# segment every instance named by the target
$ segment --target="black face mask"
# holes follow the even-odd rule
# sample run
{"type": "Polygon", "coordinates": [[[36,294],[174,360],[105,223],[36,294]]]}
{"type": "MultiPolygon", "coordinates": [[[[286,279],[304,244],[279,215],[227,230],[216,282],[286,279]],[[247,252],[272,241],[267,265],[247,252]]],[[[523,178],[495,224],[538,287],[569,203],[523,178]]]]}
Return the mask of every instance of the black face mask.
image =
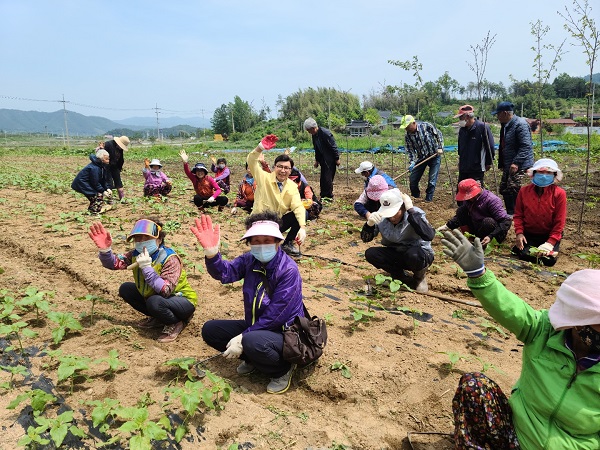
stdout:
{"type": "Polygon", "coordinates": [[[587,325],[588,326],[583,326],[577,329],[579,336],[585,345],[589,348],[590,352],[595,353],[600,353],[600,332],[594,330],[591,326],[587,325]]]}

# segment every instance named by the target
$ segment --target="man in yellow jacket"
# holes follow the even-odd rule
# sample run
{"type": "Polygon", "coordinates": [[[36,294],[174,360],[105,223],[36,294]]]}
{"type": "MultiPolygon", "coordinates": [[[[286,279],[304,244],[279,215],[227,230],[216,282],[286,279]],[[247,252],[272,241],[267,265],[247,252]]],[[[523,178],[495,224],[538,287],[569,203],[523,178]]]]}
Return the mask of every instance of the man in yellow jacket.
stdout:
{"type": "Polygon", "coordinates": [[[293,256],[300,256],[300,251],[295,244],[302,245],[306,237],[306,210],[303,206],[297,186],[293,181],[288,179],[294,164],[293,160],[288,155],[282,154],[276,157],[273,172],[269,173],[262,169],[260,158],[263,151],[273,149],[278,139],[275,135],[267,135],[247,157],[248,168],[255,178],[256,188],[253,212],[257,213],[268,210],[276,212],[281,218],[280,232],[289,230],[282,247],[285,252],[293,256]]]}

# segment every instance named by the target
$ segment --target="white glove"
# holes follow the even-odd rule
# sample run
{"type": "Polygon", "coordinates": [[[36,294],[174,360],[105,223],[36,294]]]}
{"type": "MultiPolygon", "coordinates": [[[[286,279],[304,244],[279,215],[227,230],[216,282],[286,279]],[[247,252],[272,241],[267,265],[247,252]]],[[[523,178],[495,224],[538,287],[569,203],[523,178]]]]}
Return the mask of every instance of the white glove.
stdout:
{"type": "Polygon", "coordinates": [[[136,259],[136,261],[138,264],[140,269],[142,269],[151,265],[152,261],[152,259],[148,253],[148,252],[146,248],[144,248],[143,253],[139,254],[136,259]]]}
{"type": "Polygon", "coordinates": [[[549,242],[545,242],[545,243],[539,246],[538,247],[539,250],[545,252],[546,254],[554,251],[554,245],[550,244],[549,242]]]}
{"type": "Polygon", "coordinates": [[[105,195],[108,196],[112,196],[112,191],[111,189],[107,189],[105,192],[105,195]]]}
{"type": "Polygon", "coordinates": [[[211,203],[215,202],[215,198],[211,196],[210,198],[206,200],[207,202],[211,203]]]}
{"type": "Polygon", "coordinates": [[[234,206],[235,207],[232,207],[230,212],[232,215],[236,215],[238,211],[238,208],[234,206]]]}
{"type": "Polygon", "coordinates": [[[370,226],[373,226],[379,224],[383,219],[383,218],[379,212],[374,212],[369,215],[369,217],[366,223],[370,226]]]}
{"type": "Polygon", "coordinates": [[[412,201],[409,195],[402,193],[401,195],[406,211],[410,210],[414,206],[412,201]]]}
{"type": "Polygon", "coordinates": [[[234,358],[239,358],[243,351],[242,340],[242,334],[239,334],[230,340],[227,344],[227,350],[223,354],[224,357],[229,359],[234,358]]]}
{"type": "Polygon", "coordinates": [[[439,155],[443,154],[443,150],[444,149],[440,148],[438,149],[437,150],[437,154],[439,155]]]}
{"type": "Polygon", "coordinates": [[[445,224],[437,228],[436,229],[437,232],[442,232],[449,231],[449,229],[445,224]]]}
{"type": "Polygon", "coordinates": [[[295,239],[298,244],[302,245],[304,242],[306,238],[306,232],[305,228],[300,228],[300,229],[297,234],[296,239],[295,239]]]}
{"type": "Polygon", "coordinates": [[[189,159],[189,158],[186,152],[182,149],[179,154],[181,158],[184,163],[188,163],[189,159]]]}

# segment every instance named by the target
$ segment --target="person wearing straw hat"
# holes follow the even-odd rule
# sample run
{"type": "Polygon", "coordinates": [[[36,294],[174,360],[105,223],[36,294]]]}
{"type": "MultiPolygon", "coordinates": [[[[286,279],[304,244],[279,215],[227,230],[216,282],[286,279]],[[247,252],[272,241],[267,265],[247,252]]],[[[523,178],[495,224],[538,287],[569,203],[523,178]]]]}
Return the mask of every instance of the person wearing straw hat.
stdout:
{"type": "Polygon", "coordinates": [[[109,170],[111,181],[111,187],[117,190],[120,201],[124,198],[125,194],[121,177],[121,173],[123,169],[124,161],[124,151],[127,151],[130,144],[130,139],[126,136],[121,136],[119,137],[115,137],[111,140],[104,142],[104,149],[109,153],[110,159],[109,170]]]}
{"type": "Polygon", "coordinates": [[[162,196],[166,196],[171,192],[172,186],[172,182],[162,171],[162,163],[156,158],[151,161],[146,158],[145,161],[145,166],[142,172],[145,178],[144,191],[144,196],[149,197],[154,197],[161,201],[162,196]]]}
{"type": "Polygon", "coordinates": [[[443,136],[441,132],[433,124],[426,122],[417,122],[412,115],[406,115],[402,117],[400,128],[406,130],[405,139],[405,147],[409,157],[410,165],[409,185],[411,194],[414,198],[420,198],[421,192],[420,193],[419,183],[427,167],[429,167],[428,183],[425,194],[425,201],[429,202],[433,201],[444,145],[443,136]]]}
{"type": "Polygon", "coordinates": [[[555,300],[548,310],[536,310],[506,288],[484,264],[484,253],[478,237],[473,244],[457,230],[444,232],[444,253],[452,258],[468,275],[467,285],[491,317],[514,334],[523,344],[521,374],[508,399],[497,384],[481,372],[467,373],[462,376],[452,402],[455,447],[462,449],[554,449],[587,450],[600,448],[600,292],[600,271],[589,269],[581,270],[569,275],[556,292],[555,300]]]}
{"type": "Polygon", "coordinates": [[[175,340],[192,318],[197,305],[197,294],[190,285],[180,257],[170,248],[164,245],[166,233],[160,220],[151,217],[138,220],[127,238],[127,242],[134,241],[135,248],[121,255],[113,254],[111,233],[99,222],[91,224],[88,234],[100,251],[98,255],[103,267],[112,270],[133,269],[134,282],[124,282],[119,289],[119,295],[133,308],[147,317],[136,325],[144,329],[163,328],[157,342],[166,344],[175,340]]]}
{"type": "Polygon", "coordinates": [[[483,186],[484,176],[485,172],[491,169],[495,152],[493,135],[489,125],[476,119],[473,106],[467,104],[460,107],[454,118],[459,118],[458,147],[458,153],[459,157],[458,166],[459,173],[458,178],[458,182],[469,178],[480,181],[483,186]]]}
{"type": "Polygon", "coordinates": [[[555,264],[559,253],[559,249],[566,221],[567,209],[567,199],[565,190],[555,184],[562,180],[563,175],[556,162],[551,159],[544,158],[537,161],[527,172],[532,183],[521,188],[517,196],[513,219],[516,237],[515,244],[512,251],[519,259],[551,266],[555,264]]]}
{"type": "Polygon", "coordinates": [[[227,358],[242,359],[236,373],[244,375],[257,370],[271,378],[266,391],[272,394],[283,394],[290,386],[295,367],[283,358],[283,330],[291,325],[297,316],[305,316],[302,298],[302,281],[297,264],[281,249],[282,237],[278,214],[269,210],[248,217],[245,222],[246,232],[242,238],[250,247],[250,251],[230,261],[222,258],[219,252],[220,230],[218,223],[213,226],[210,216],[202,215],[190,229],[204,250],[206,267],[209,274],[224,285],[243,280],[243,299],[245,318],[238,320],[208,320],[202,328],[202,337],[208,345],[220,352],[227,358]]]}
{"type": "Polygon", "coordinates": [[[312,142],[315,153],[315,157],[314,168],[321,167],[320,182],[320,193],[321,201],[329,200],[333,200],[333,183],[337,168],[340,164],[340,157],[336,142],[330,130],[323,127],[319,127],[314,118],[310,117],[304,121],[304,128],[312,137],[312,142]]]}
{"type": "Polygon", "coordinates": [[[464,232],[468,232],[481,239],[481,243],[485,247],[494,238],[498,244],[504,241],[511,226],[512,220],[505,210],[502,200],[492,192],[483,188],[478,180],[468,178],[458,183],[458,191],[455,198],[461,204],[456,211],[456,215],[444,225],[435,230],[441,232],[459,228],[464,232]]]}
{"type": "Polygon", "coordinates": [[[381,175],[375,175],[369,179],[368,184],[354,204],[354,209],[359,215],[365,219],[369,218],[370,214],[376,211],[381,207],[380,200],[381,195],[390,188],[385,178],[381,175]]]}
{"type": "Polygon", "coordinates": [[[428,269],[434,259],[434,253],[431,246],[431,242],[435,236],[435,231],[426,219],[424,211],[414,206],[409,196],[395,188],[384,192],[380,198],[381,206],[378,211],[371,213],[361,232],[361,238],[363,242],[371,242],[380,232],[382,247],[370,247],[365,252],[365,259],[372,265],[389,273],[393,279],[402,281],[420,293],[428,293],[428,285],[425,277],[428,269]],[[406,274],[406,270],[414,272],[412,278],[406,274]]]}

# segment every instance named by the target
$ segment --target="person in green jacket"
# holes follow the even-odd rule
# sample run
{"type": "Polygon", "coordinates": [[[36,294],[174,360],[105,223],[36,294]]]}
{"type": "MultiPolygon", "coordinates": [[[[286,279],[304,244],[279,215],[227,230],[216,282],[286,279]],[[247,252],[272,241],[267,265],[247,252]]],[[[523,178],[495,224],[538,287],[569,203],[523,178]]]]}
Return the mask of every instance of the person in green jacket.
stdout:
{"type": "Polygon", "coordinates": [[[452,403],[455,426],[454,438],[456,449],[520,449],[585,450],[600,449],[600,338],[600,270],[585,269],[571,274],[557,290],[555,303],[547,310],[536,310],[504,287],[484,265],[484,254],[478,237],[473,244],[458,230],[444,232],[444,253],[452,258],[469,276],[467,284],[489,314],[524,343],[521,374],[508,400],[498,385],[481,373],[467,373],[461,379],[452,403]]]}

